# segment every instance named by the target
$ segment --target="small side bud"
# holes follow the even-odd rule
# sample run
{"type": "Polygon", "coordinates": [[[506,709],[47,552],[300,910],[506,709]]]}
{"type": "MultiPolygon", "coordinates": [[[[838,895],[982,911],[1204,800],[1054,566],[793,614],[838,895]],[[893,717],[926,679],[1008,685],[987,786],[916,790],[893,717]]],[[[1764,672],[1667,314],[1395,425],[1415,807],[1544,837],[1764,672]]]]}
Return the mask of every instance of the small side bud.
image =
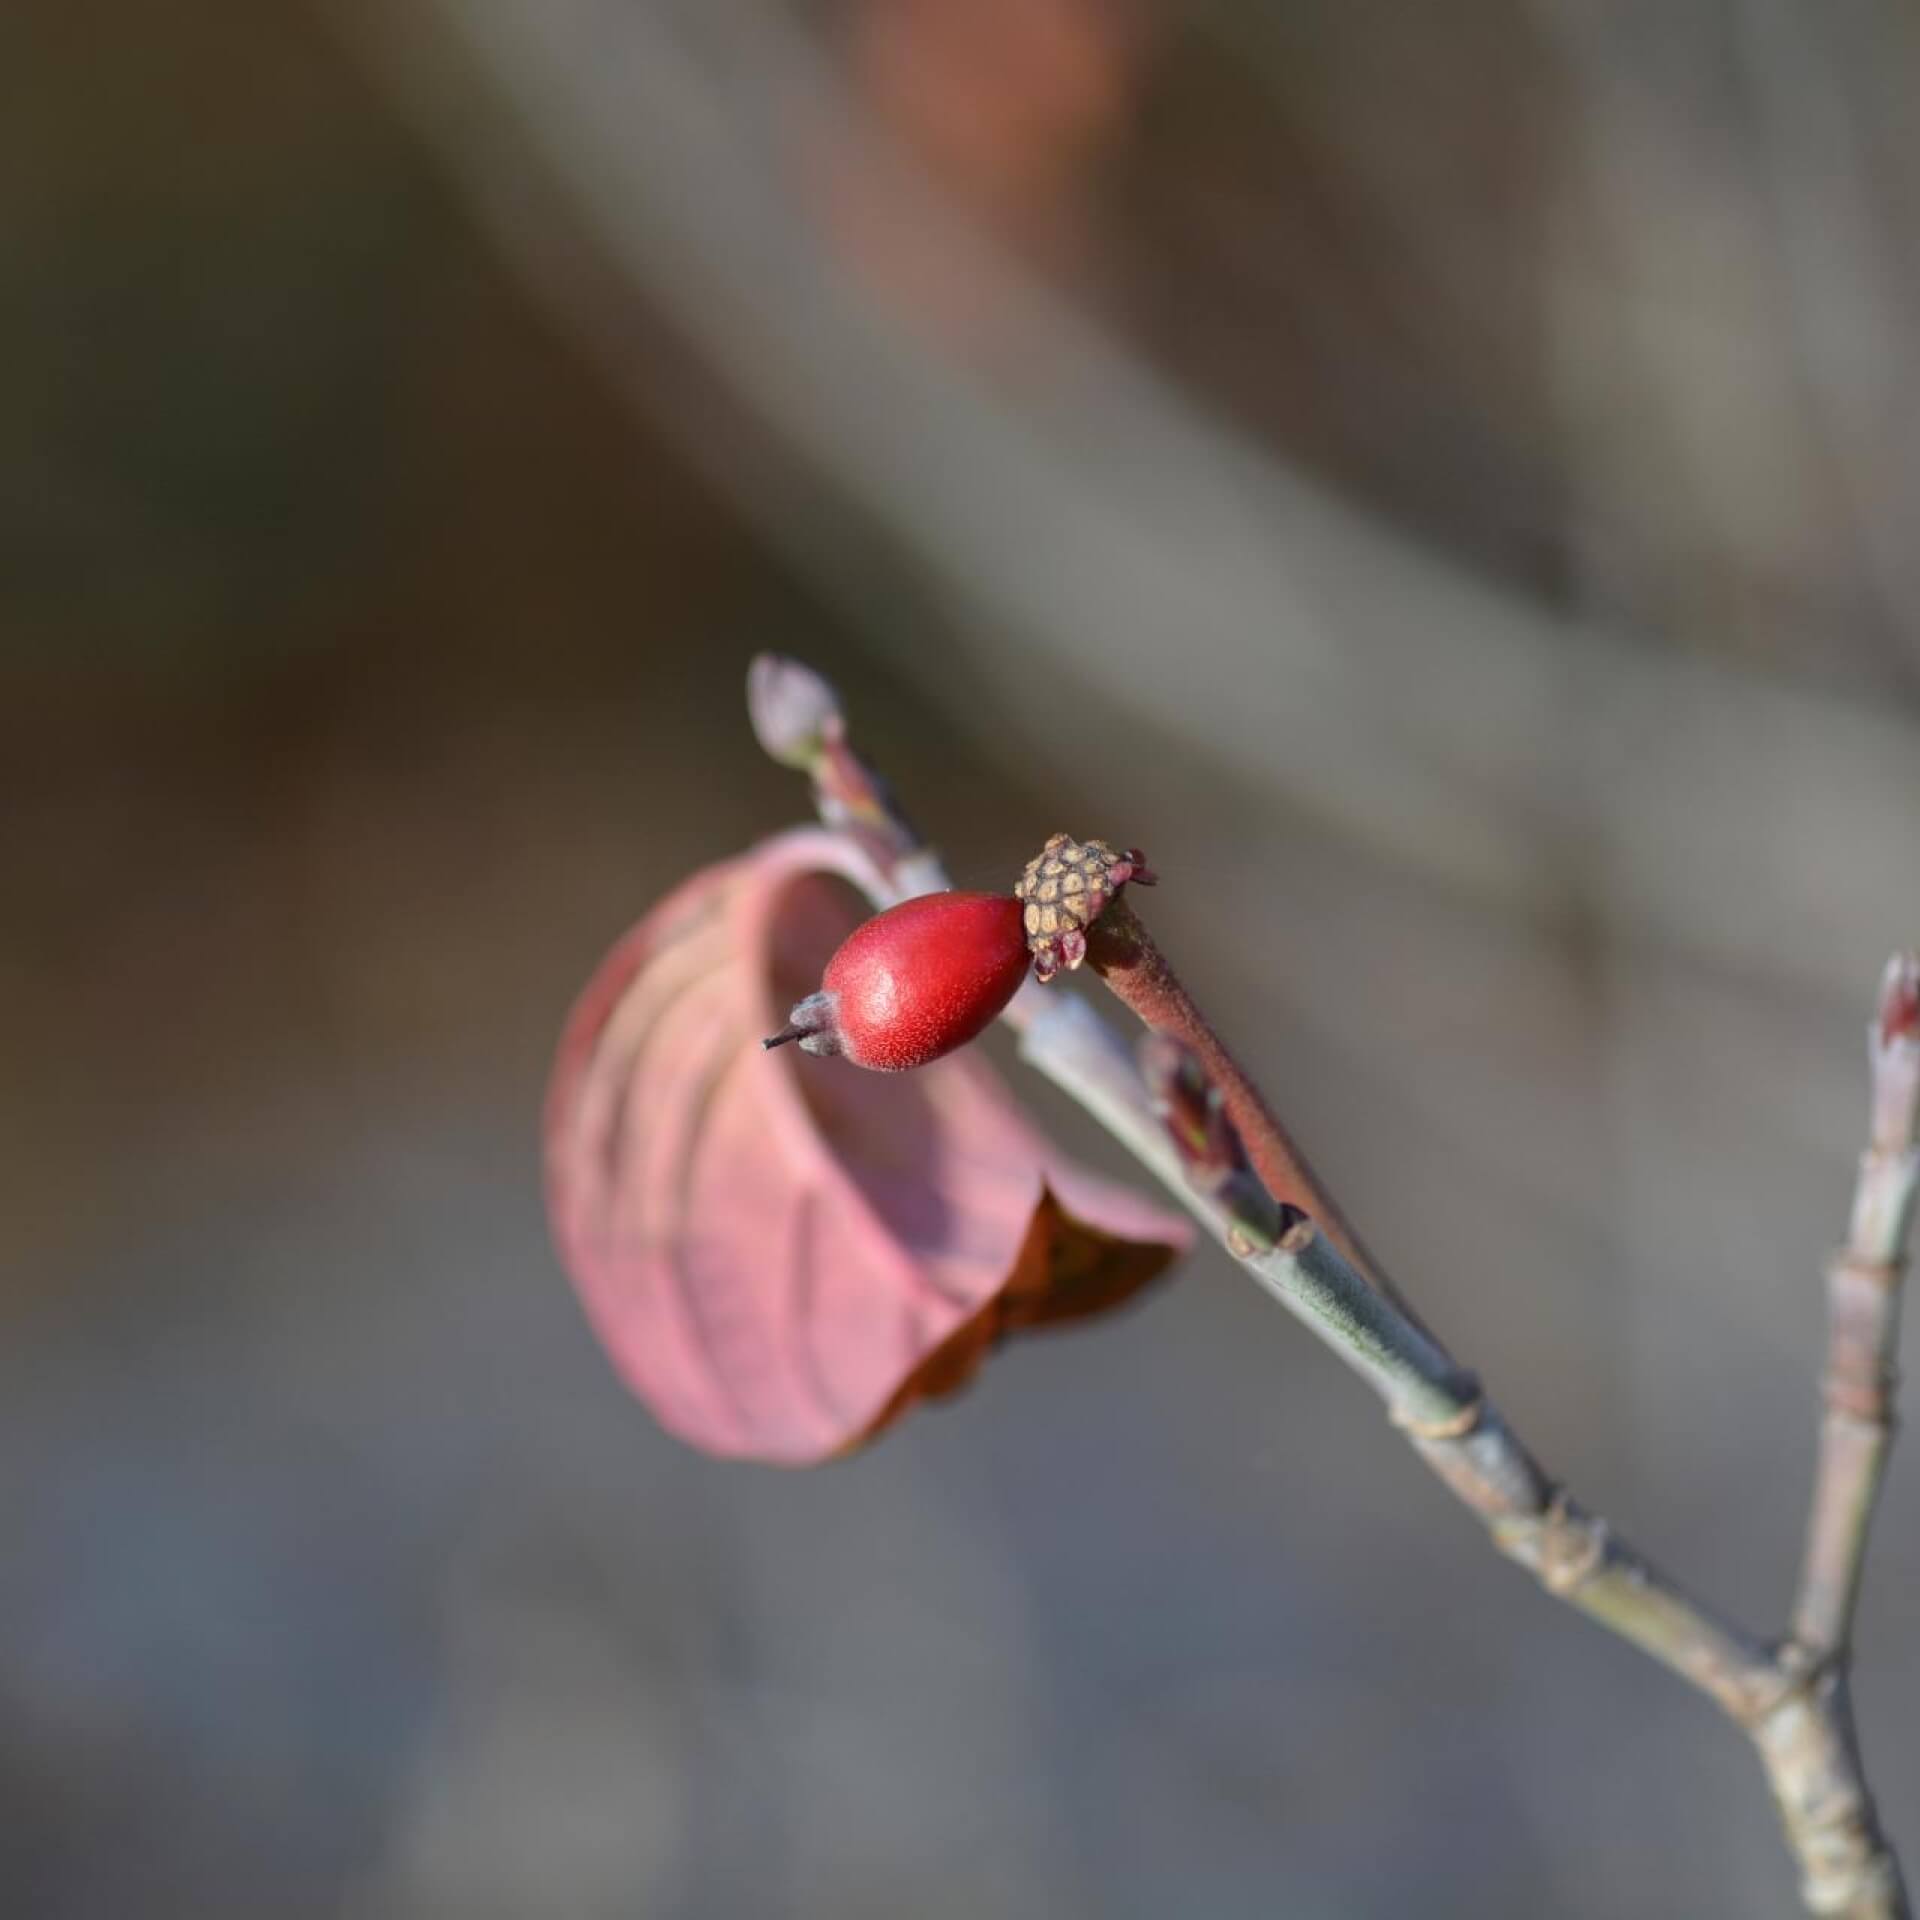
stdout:
{"type": "Polygon", "coordinates": [[[1225,1109],[1223,1098],[1195,1051],[1180,1039],[1156,1030],[1141,1039],[1138,1055],[1149,1098],[1190,1185],[1224,1217],[1228,1250],[1243,1260],[1272,1250],[1297,1212],[1276,1201],[1250,1168],[1241,1138],[1225,1109]]]}
{"type": "Polygon", "coordinates": [[[747,686],[748,711],[755,736],[765,751],[779,763],[811,774],[829,748],[839,743],[844,735],[844,716],[839,696],[831,684],[815,670],[787,656],[767,652],[756,655],[749,668],[747,686]]]}
{"type": "Polygon", "coordinates": [[[1077,841],[1065,833],[1055,833],[1027,865],[1013,892],[1022,903],[1024,930],[1038,979],[1045,983],[1060,971],[1080,968],[1087,956],[1086,932],[1127,883],[1151,885],[1155,879],[1138,848],[1119,853],[1103,840],[1077,841]]]}
{"type": "Polygon", "coordinates": [[[1219,1095],[1194,1052],[1179,1040],[1163,1033],[1148,1033],[1139,1044],[1139,1057],[1150,1100],[1191,1181],[1209,1191],[1244,1167],[1244,1155],[1219,1095]]]}

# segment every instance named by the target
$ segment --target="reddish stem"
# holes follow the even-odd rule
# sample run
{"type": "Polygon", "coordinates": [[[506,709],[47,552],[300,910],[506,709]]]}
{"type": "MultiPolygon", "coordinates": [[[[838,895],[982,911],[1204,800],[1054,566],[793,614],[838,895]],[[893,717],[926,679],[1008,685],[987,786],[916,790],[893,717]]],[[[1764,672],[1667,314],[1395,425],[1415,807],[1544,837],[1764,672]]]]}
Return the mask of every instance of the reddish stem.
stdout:
{"type": "Polygon", "coordinates": [[[1108,986],[1151,1030],[1177,1037],[1198,1056],[1240,1136],[1253,1169],[1274,1199],[1306,1212],[1356,1267],[1417,1326],[1422,1324],[1385,1275],[1251,1077],[1242,1068],[1122,895],[1115,898],[1087,932],[1087,960],[1108,986]]]}

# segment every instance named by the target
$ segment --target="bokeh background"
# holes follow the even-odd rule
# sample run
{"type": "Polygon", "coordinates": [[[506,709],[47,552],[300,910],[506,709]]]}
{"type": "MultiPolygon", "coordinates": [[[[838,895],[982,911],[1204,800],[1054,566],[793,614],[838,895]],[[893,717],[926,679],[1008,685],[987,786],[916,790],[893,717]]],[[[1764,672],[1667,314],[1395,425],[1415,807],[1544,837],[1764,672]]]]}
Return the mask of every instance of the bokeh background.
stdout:
{"type": "MultiPolygon", "coordinates": [[[[1897,3],[1336,0],[369,0],[366,6],[25,0],[0,33],[0,1911],[26,1916],[660,1917],[1790,1915],[1791,1877],[1755,1767],[1707,1707],[1496,1562],[1333,1362],[1210,1252],[1121,1320],[1006,1354],[973,1392],[837,1468],[798,1476],[704,1462],[664,1438],[613,1381],[544,1242],[535,1113],[557,1022],[605,944],[680,875],[793,818],[801,794],[750,747],[739,683],[762,645],[819,662],[965,882],[1000,881],[1056,825],[1144,842],[1165,876],[1151,914],[1404,1280],[1558,1471],[1705,1592],[1768,1628],[1784,1616],[1815,1429],[1822,1254],[1839,1232],[1864,1117],[1862,1021],[1885,952],[1920,934],[1920,22],[1897,3]]],[[[1898,1459],[1864,1612],[1859,1715],[1893,1832],[1920,1851],[1920,1471],[1898,1459]]],[[[1032,1101],[1089,1158],[1115,1161],[1043,1088],[1032,1101]]]]}

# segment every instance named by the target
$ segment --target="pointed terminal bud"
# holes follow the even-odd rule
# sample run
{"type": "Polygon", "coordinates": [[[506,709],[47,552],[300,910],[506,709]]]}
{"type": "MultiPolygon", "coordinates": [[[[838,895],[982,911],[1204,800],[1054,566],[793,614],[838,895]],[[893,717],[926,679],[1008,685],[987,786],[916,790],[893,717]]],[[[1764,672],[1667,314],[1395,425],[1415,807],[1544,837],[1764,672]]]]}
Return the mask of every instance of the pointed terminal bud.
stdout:
{"type": "Polygon", "coordinates": [[[1894,954],[1884,972],[1870,1035],[1871,1096],[1872,1100],[1871,1141],[1877,1152],[1905,1157],[1920,1146],[1920,953],[1911,950],[1894,954]]]}
{"type": "Polygon", "coordinates": [[[811,773],[829,747],[839,742],[845,733],[841,700],[832,685],[814,670],[787,656],[766,652],[754,657],[748,672],[747,697],[751,725],[761,746],[776,762],[811,773]]]}
{"type": "Polygon", "coordinates": [[[807,774],[822,823],[851,835],[881,868],[897,893],[914,894],[940,887],[944,877],[886,781],[850,745],[839,694],[825,678],[799,660],[763,652],[749,666],[747,693],[750,719],[758,741],[774,760],[807,774]]]}
{"type": "Polygon", "coordinates": [[[1005,1008],[1027,973],[1030,962],[1018,900],[1002,894],[948,892],[918,896],[865,921],[851,933],[825,966],[821,990],[794,1006],[787,1026],[763,1042],[767,1048],[797,1040],[802,1052],[842,1055],[854,1065],[878,1071],[900,1071],[928,1064],[978,1036],[1005,1008]]]}
{"type": "Polygon", "coordinates": [[[1920,1042],[1920,952],[1910,950],[1892,955],[1883,974],[1878,1010],[1881,1047],[1891,1047],[1898,1039],[1920,1042]]]}
{"type": "Polygon", "coordinates": [[[1125,884],[1152,885],[1155,879],[1138,848],[1119,853],[1099,839],[1080,842],[1056,832],[1028,865],[1013,891],[1022,904],[1024,933],[1034,957],[1036,977],[1044,983],[1060,971],[1080,968],[1086,957],[1086,932],[1125,884]]]}

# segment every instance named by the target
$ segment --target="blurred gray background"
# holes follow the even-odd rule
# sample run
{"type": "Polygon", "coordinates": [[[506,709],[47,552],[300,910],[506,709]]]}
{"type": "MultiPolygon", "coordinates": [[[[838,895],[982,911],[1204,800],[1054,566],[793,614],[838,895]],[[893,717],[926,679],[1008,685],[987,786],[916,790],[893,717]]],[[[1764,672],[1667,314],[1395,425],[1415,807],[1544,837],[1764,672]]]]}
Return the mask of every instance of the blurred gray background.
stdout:
{"type": "MultiPolygon", "coordinates": [[[[1330,1359],[1209,1252],[1120,1320],[1004,1355],[975,1390],[849,1463],[802,1476],[707,1463],[664,1438],[616,1385],[544,1243],[536,1111],[557,1022],[606,943],[680,876],[793,818],[801,794],[751,749],[739,698],[746,657],[773,644],[821,664],[965,883],[1000,884],[1056,825],[1144,843],[1164,877],[1151,916],[1403,1280],[1558,1472],[1708,1595],[1770,1630],[1784,1617],[1815,1430],[1823,1252],[1839,1233],[1864,1122],[1863,1019],[1886,950],[1920,934],[1920,19],[1902,5],[1164,0],[422,0],[360,7],[28,0],[0,31],[0,1232],[0,1911],[31,1916],[1146,1917],[1792,1914],[1791,1877],[1756,1768],[1706,1706],[1499,1564],[1330,1359]]],[[[1865,1742],[1895,1837],[1920,1850],[1920,1471],[1898,1459],[1867,1593],[1858,1695],[1865,1742]]],[[[1031,1102],[1090,1158],[1115,1161],[1043,1088],[1031,1102]]]]}

